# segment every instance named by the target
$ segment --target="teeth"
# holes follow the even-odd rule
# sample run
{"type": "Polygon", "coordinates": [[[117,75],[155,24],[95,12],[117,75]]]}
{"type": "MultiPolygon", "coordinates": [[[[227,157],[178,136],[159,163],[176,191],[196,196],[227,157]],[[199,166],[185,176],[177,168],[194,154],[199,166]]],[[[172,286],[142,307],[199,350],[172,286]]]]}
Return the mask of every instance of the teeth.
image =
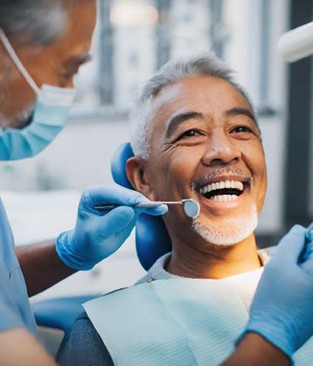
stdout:
{"type": "Polygon", "coordinates": [[[216,195],[211,198],[211,199],[218,202],[228,202],[233,201],[239,198],[237,197],[239,196],[233,195],[216,195]]]}
{"type": "MultiPolygon", "coordinates": [[[[208,185],[201,188],[200,191],[201,194],[208,193],[215,190],[219,189],[230,188],[236,189],[242,191],[244,187],[242,182],[240,181],[229,180],[225,181],[222,181],[209,184],[208,185]]],[[[218,197],[228,196],[232,196],[230,195],[222,195],[218,197]]]]}

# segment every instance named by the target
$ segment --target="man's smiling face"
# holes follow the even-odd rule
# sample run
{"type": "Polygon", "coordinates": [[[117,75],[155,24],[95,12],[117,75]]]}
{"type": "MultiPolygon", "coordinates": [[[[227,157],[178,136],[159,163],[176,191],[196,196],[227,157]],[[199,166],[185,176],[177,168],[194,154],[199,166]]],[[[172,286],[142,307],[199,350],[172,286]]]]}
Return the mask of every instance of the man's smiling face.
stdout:
{"type": "Polygon", "coordinates": [[[164,218],[169,232],[175,237],[192,239],[191,233],[195,231],[211,244],[234,244],[251,235],[255,228],[258,214],[262,207],[266,189],[266,167],[260,134],[250,105],[237,89],[224,80],[208,76],[193,76],[165,87],[153,100],[151,145],[150,156],[144,163],[144,178],[150,188],[143,192],[152,200],[180,200],[184,198],[194,198],[200,203],[201,211],[199,218],[193,223],[194,231],[190,230],[191,221],[184,214],[180,207],[172,207],[164,218]]]}

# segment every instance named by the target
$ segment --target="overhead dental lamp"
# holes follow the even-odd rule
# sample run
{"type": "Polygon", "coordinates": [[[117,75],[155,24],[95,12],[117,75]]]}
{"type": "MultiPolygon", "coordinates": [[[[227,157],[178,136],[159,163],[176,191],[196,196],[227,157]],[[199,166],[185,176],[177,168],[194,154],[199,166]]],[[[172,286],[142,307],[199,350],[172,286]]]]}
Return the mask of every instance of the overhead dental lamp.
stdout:
{"type": "Polygon", "coordinates": [[[313,54],[313,21],[286,32],[280,37],[278,44],[278,49],[283,59],[287,62],[294,62],[313,54]]]}

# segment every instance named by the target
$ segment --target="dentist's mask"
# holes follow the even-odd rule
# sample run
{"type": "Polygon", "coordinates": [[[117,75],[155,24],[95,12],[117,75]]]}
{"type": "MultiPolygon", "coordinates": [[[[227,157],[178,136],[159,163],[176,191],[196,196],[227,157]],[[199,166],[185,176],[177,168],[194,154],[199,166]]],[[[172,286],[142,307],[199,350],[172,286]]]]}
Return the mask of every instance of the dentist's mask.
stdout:
{"type": "Polygon", "coordinates": [[[40,153],[58,134],[63,128],[67,118],[69,110],[72,104],[74,97],[74,89],[70,88],[62,88],[54,86],[43,85],[40,89],[36,84],[21,62],[3,31],[0,28],[0,38],[8,54],[27,82],[37,95],[37,100],[35,104],[33,112],[27,126],[21,129],[10,128],[0,126],[0,160],[14,160],[26,158],[34,156],[40,153]]]}

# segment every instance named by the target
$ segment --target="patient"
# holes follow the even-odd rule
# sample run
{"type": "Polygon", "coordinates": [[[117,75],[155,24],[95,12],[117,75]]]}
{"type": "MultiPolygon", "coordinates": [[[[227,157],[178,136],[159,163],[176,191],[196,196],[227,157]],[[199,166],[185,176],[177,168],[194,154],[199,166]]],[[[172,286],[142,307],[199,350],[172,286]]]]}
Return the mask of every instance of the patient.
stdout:
{"type": "MultiPolygon", "coordinates": [[[[230,69],[212,54],[205,54],[197,57],[169,62],[145,84],[136,105],[132,120],[131,143],[135,156],[127,161],[127,175],[133,186],[152,200],[170,201],[192,198],[198,201],[202,211],[197,219],[187,218],[180,206],[171,206],[163,218],[172,243],[172,252],[160,258],[134,287],[120,290],[92,301],[85,306],[86,312],[76,322],[69,338],[59,356],[59,364],[64,365],[211,365],[218,365],[232,352],[234,343],[248,318],[248,310],[256,287],[262,273],[262,266],[270,259],[265,251],[258,251],[254,233],[265,196],[267,180],[266,166],[260,130],[251,104],[246,94],[234,80],[230,69]]],[[[297,365],[307,365],[304,346],[299,352],[297,365]]]]}

